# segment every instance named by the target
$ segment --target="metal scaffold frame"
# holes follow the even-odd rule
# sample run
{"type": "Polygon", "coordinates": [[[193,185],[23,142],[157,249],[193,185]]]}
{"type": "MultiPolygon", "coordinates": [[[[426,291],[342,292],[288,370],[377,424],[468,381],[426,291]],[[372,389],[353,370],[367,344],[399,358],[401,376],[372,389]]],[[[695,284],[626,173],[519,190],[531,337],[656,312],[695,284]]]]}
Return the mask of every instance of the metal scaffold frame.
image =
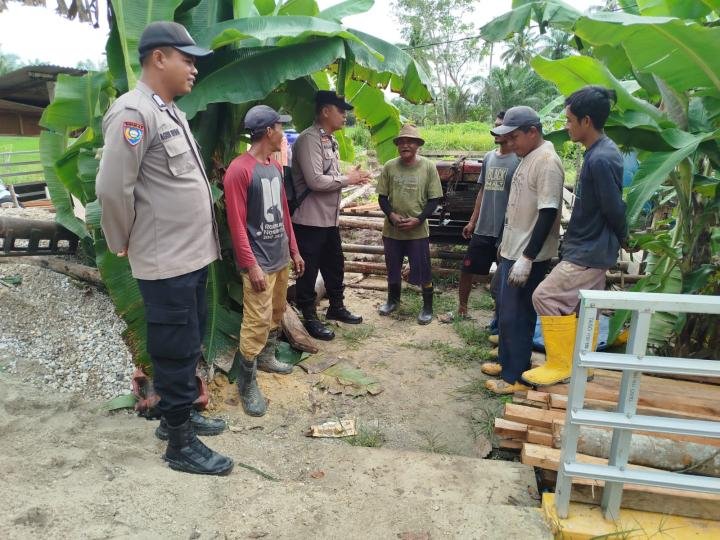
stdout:
{"type": "Polygon", "coordinates": [[[650,356],[646,355],[652,313],[660,312],[720,314],[720,296],[644,293],[582,290],[579,294],[581,300],[564,432],[555,496],[557,512],[560,518],[567,518],[570,500],[572,476],[605,481],[601,505],[605,519],[618,519],[624,483],[627,483],[720,494],[720,478],[689,475],[672,472],[651,471],[627,467],[631,438],[634,430],[683,434],[720,438],[720,422],[641,415],[636,414],[642,373],[673,373],[720,377],[720,361],[650,356]],[[629,340],[626,354],[592,352],[594,324],[599,309],[624,309],[632,312],[629,340]],[[617,410],[613,412],[584,409],[588,368],[622,370],[617,410]],[[609,427],[613,432],[608,465],[594,465],[576,462],[578,439],[581,425],[609,427]]]}

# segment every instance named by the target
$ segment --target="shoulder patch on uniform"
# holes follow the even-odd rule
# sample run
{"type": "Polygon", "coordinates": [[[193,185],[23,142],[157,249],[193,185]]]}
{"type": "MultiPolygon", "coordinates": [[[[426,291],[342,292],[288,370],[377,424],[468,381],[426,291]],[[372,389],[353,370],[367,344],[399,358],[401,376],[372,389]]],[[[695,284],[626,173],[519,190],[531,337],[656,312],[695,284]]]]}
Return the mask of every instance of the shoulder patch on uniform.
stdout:
{"type": "Polygon", "coordinates": [[[142,139],[144,134],[145,128],[143,124],[138,122],[130,121],[123,121],[123,134],[126,141],[132,146],[136,146],[142,139]]]}

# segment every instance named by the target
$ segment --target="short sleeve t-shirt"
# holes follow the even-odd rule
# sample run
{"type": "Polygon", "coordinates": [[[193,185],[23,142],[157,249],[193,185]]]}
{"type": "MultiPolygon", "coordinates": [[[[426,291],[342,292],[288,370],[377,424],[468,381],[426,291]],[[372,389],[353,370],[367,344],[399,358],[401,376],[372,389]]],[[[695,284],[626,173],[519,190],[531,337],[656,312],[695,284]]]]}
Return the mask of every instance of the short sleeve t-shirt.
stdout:
{"type": "MultiPolygon", "coordinates": [[[[512,260],[518,260],[529,243],[540,209],[547,208],[559,209],[562,203],[562,191],[564,183],[564,170],[560,159],[549,140],[545,142],[522,159],[513,176],[506,213],[505,224],[501,246],[501,257],[512,260]]],[[[535,261],[545,261],[557,256],[559,242],[560,212],[558,212],[557,217],[535,261]]]]}
{"type": "MultiPolygon", "coordinates": [[[[226,200],[229,209],[241,204],[246,210],[245,228],[250,248],[257,263],[265,273],[274,273],[289,263],[289,242],[285,227],[283,179],[277,162],[260,163],[251,154],[247,153],[234,160],[225,177],[225,186],[226,200]]],[[[246,268],[248,264],[235,237],[240,233],[236,224],[230,223],[236,255],[240,268],[246,268]]]]}
{"type": "MultiPolygon", "coordinates": [[[[443,194],[439,175],[433,162],[421,156],[417,156],[417,162],[411,166],[404,165],[399,158],[388,161],[383,168],[376,190],[379,195],[387,196],[394,212],[404,217],[416,217],[420,215],[429,199],[441,198],[443,194]]],[[[429,228],[427,220],[413,230],[403,231],[392,225],[386,216],[382,236],[399,240],[408,240],[429,237],[429,228]]]]}
{"type": "Polygon", "coordinates": [[[484,189],[478,221],[473,234],[498,238],[503,230],[506,209],[509,195],[512,177],[520,161],[514,153],[500,154],[495,150],[487,154],[483,161],[483,167],[479,183],[484,184],[484,189]]]}

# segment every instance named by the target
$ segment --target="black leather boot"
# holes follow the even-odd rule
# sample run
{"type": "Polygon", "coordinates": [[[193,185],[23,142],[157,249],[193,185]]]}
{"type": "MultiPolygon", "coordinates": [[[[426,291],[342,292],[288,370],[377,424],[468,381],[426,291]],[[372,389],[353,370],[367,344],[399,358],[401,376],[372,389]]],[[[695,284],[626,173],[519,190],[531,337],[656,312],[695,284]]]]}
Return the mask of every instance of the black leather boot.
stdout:
{"type": "Polygon", "coordinates": [[[363,321],[362,317],[351,313],[343,304],[333,306],[332,303],[326,313],[326,319],[331,320],[335,320],[349,324],[359,324],[363,321]]]}
{"type": "Polygon", "coordinates": [[[432,321],[433,315],[433,298],[434,290],[433,285],[429,287],[423,287],[422,290],[423,306],[421,311],[417,318],[418,323],[422,325],[428,324],[432,321]]]}
{"type": "Polygon", "coordinates": [[[179,426],[175,427],[168,425],[167,429],[169,441],[164,458],[172,469],[195,474],[220,475],[227,475],[232,471],[234,464],[233,460],[210,449],[199,440],[192,427],[190,419],[179,426]]]}
{"type": "Polygon", "coordinates": [[[284,362],[279,361],[275,355],[276,345],[279,332],[277,329],[270,332],[266,344],[261,352],[257,355],[257,369],[263,371],[272,373],[287,374],[291,373],[293,370],[293,366],[284,362]]]}
{"type": "Polygon", "coordinates": [[[257,384],[256,375],[257,365],[255,360],[251,363],[246,361],[240,352],[236,352],[235,361],[239,362],[240,368],[240,372],[237,384],[241,400],[245,413],[251,416],[258,417],[263,416],[267,410],[267,402],[263,396],[257,384]]]}
{"type": "Polygon", "coordinates": [[[401,283],[395,284],[388,284],[388,293],[387,302],[378,308],[379,314],[383,316],[387,316],[396,310],[399,306],[401,294],[401,283]]]}
{"type": "Polygon", "coordinates": [[[314,306],[310,308],[302,308],[303,319],[303,323],[307,331],[313,338],[328,341],[334,339],[335,335],[333,331],[322,323],[318,318],[314,306]]]}
{"type": "MultiPolygon", "coordinates": [[[[204,416],[194,409],[192,409],[190,417],[191,426],[197,436],[213,436],[222,433],[226,428],[226,423],[223,419],[209,418],[204,416]]],[[[155,431],[156,437],[161,440],[168,440],[168,427],[164,417],[162,417],[159,425],[155,431]]]]}

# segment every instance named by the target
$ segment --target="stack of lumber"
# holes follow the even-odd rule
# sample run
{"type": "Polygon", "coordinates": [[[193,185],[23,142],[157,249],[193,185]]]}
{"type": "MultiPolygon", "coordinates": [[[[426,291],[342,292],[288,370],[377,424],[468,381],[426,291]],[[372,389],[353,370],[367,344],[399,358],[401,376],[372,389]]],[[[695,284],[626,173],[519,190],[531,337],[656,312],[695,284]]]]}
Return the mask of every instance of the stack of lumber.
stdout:
{"type": "MultiPolygon", "coordinates": [[[[554,385],[538,391],[531,390],[514,394],[512,402],[505,404],[502,417],[495,418],[495,433],[500,448],[520,451],[522,463],[537,467],[542,483],[541,488],[553,490],[559,463],[566,414],[568,385],[554,385]]],[[[629,461],[631,467],[669,471],[720,477],[720,439],[685,435],[647,432],[633,432],[629,461]]],[[[643,375],[641,380],[637,414],[720,421],[720,385],[647,376],[643,375]]],[[[720,520],[720,496],[644,486],[625,485],[622,507],[720,520]]],[[[585,408],[600,410],[616,410],[621,373],[597,369],[593,381],[586,384],[585,408]]],[[[612,434],[610,429],[581,425],[578,443],[577,461],[588,463],[607,463],[612,434]]],[[[574,478],[571,498],[576,501],[600,503],[603,482],[574,478]]]]}

